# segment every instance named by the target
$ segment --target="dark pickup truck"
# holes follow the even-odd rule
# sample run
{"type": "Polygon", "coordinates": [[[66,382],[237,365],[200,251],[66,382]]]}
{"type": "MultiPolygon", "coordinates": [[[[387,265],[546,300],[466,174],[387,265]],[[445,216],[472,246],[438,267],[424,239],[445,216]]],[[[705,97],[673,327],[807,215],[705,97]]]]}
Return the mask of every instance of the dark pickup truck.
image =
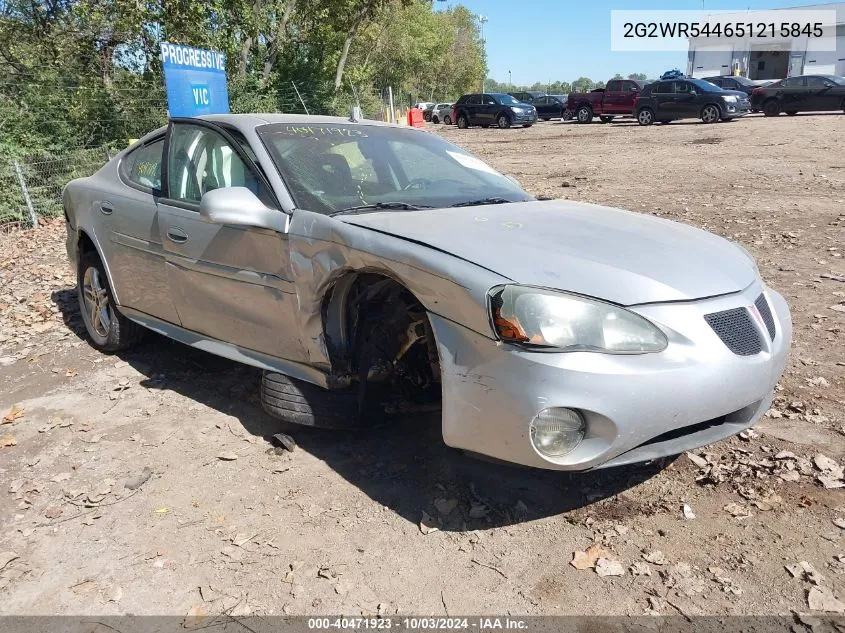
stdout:
{"type": "Polygon", "coordinates": [[[588,93],[569,93],[567,103],[567,109],[579,123],[590,123],[594,116],[599,116],[602,122],[609,122],[616,116],[632,116],[634,110],[635,98],[648,82],[636,80],[623,79],[608,81],[605,88],[594,90],[588,93]]]}

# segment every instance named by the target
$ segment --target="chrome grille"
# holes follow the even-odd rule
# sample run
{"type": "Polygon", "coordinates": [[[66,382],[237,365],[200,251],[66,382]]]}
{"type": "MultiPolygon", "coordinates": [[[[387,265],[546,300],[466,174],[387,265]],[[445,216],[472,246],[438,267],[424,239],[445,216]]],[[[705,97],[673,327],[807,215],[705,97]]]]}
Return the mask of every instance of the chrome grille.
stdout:
{"type": "Polygon", "coordinates": [[[762,351],[762,342],[749,312],[746,308],[736,308],[728,310],[704,315],[706,321],[730,350],[734,353],[741,356],[748,356],[757,354],[762,351]]]}
{"type": "Polygon", "coordinates": [[[771,339],[774,340],[776,331],[774,319],[769,305],[764,294],[761,294],[754,303],[762,319],[765,324],[771,339]]]}

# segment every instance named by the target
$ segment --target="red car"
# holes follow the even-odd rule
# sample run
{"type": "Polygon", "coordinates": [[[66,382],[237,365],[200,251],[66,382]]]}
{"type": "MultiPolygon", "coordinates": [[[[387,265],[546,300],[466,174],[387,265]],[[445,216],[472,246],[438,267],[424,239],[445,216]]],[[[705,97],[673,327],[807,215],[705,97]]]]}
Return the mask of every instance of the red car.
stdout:
{"type": "Polygon", "coordinates": [[[579,123],[590,123],[594,116],[599,116],[602,122],[609,122],[616,116],[632,116],[634,109],[636,97],[648,81],[622,79],[608,81],[605,88],[594,90],[588,93],[569,93],[567,103],[567,109],[579,123]]]}

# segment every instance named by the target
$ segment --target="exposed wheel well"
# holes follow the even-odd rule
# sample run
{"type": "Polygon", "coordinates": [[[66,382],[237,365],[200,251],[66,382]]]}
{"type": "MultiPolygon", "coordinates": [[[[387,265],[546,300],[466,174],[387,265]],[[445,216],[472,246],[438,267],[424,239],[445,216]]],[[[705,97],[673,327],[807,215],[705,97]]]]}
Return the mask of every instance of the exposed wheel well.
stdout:
{"type": "Polygon", "coordinates": [[[80,256],[86,253],[91,252],[97,252],[96,248],[93,241],[84,231],[80,231],[78,242],[78,251],[80,256]]]}
{"type": "Polygon", "coordinates": [[[409,289],[395,279],[381,273],[365,272],[350,272],[337,280],[325,295],[322,310],[324,336],[332,365],[333,384],[357,383],[362,391],[378,384],[382,392],[413,402],[429,403],[440,398],[440,367],[434,335],[425,308],[409,289]]]}

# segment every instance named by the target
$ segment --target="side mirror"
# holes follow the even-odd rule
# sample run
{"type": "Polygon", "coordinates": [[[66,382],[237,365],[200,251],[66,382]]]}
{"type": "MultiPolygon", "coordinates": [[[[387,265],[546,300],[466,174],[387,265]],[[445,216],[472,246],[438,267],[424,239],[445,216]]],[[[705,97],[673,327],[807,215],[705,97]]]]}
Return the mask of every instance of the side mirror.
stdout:
{"type": "Polygon", "coordinates": [[[697,94],[698,94],[696,90],[691,90],[689,94],[692,96],[697,96],[697,94]]]}
{"type": "Polygon", "coordinates": [[[202,196],[199,207],[200,216],[212,223],[261,228],[282,232],[286,229],[286,214],[268,207],[248,188],[239,186],[215,189],[207,192],[202,196]]]}

